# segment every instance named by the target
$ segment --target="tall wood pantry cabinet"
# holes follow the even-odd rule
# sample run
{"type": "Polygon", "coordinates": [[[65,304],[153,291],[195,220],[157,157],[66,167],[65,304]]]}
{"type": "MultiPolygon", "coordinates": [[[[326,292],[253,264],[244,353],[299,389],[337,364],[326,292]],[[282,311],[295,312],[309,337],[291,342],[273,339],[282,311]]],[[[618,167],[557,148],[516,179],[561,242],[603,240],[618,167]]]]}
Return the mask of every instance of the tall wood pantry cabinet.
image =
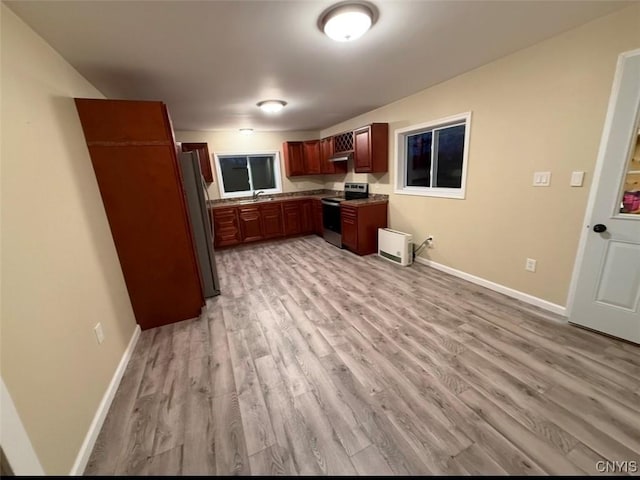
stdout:
{"type": "Polygon", "coordinates": [[[177,158],[177,150],[166,106],[160,102],[88,99],[76,98],[76,105],[105,209],[136,319],[143,330],[199,316],[204,303],[200,278],[177,158]]]}

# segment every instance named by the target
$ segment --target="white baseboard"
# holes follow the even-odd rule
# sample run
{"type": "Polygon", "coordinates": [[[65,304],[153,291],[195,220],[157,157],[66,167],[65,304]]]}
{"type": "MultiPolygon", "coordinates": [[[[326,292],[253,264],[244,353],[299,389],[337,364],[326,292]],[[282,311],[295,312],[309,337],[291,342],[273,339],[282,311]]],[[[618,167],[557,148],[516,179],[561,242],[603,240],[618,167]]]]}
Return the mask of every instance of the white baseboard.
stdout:
{"type": "Polygon", "coordinates": [[[15,407],[15,406],[3,379],[1,379],[0,397],[1,413],[0,443],[6,456],[9,465],[16,476],[43,476],[45,473],[42,467],[15,407]]]}
{"type": "Polygon", "coordinates": [[[141,332],[140,326],[136,325],[134,332],[105,393],[100,403],[69,475],[74,476],[79,476],[83,474],[96,441],[112,402],[118,387],[125,371],[141,332]]]}
{"type": "Polygon", "coordinates": [[[503,294],[562,316],[566,316],[567,310],[564,306],[558,305],[540,298],[485,279],[421,257],[416,256],[415,261],[460,278],[503,294]]]}

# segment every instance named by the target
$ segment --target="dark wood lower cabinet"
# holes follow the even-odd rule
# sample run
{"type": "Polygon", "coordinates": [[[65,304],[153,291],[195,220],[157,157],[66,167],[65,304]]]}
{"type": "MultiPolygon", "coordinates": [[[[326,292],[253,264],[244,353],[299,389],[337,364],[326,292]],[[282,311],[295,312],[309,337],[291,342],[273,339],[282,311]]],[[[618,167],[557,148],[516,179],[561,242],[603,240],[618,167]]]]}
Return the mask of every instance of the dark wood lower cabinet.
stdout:
{"type": "Polygon", "coordinates": [[[322,212],[320,200],[306,198],[304,199],[263,202],[253,205],[231,206],[219,206],[211,208],[211,215],[214,228],[214,244],[216,248],[236,245],[240,243],[247,243],[266,239],[303,234],[316,233],[322,234],[322,212]],[[319,220],[315,216],[319,206],[319,220]],[[318,221],[321,223],[318,231],[318,221]],[[314,206],[316,201],[318,208],[314,206]]]}
{"type": "Polygon", "coordinates": [[[286,236],[299,234],[302,233],[301,222],[301,211],[300,206],[298,201],[291,201],[283,204],[283,211],[284,231],[286,236]]]}
{"type": "Polygon", "coordinates": [[[259,209],[256,205],[251,207],[242,207],[238,208],[238,217],[242,242],[246,243],[261,240],[264,238],[263,233],[261,217],[259,209]]]}
{"type": "Polygon", "coordinates": [[[349,207],[341,207],[341,217],[342,239],[342,244],[351,251],[356,251],[358,247],[358,229],[357,208],[349,207]]]}
{"type": "Polygon", "coordinates": [[[352,205],[341,205],[342,242],[344,247],[359,255],[367,255],[377,252],[378,244],[378,229],[388,227],[388,221],[387,210],[388,202],[383,203],[352,205]]]}
{"type": "Polygon", "coordinates": [[[279,237],[284,235],[283,219],[282,208],[280,204],[275,205],[264,205],[260,207],[260,212],[262,223],[262,228],[264,239],[270,238],[279,237]]]}
{"type": "Polygon", "coordinates": [[[301,233],[306,234],[315,232],[314,231],[313,212],[312,208],[312,204],[311,200],[305,200],[300,202],[301,233]]]}
{"type": "MultiPolygon", "coordinates": [[[[266,239],[314,233],[323,236],[322,202],[318,199],[302,199],[267,202],[256,205],[221,207],[215,207],[211,209],[215,233],[214,240],[215,247],[224,247],[266,239]]],[[[377,252],[378,228],[388,227],[387,202],[370,204],[341,205],[342,241],[344,247],[361,256],[377,252]]]]}
{"type": "Polygon", "coordinates": [[[312,209],[314,233],[318,235],[323,236],[323,216],[322,203],[320,199],[312,199],[312,209]]]}
{"type": "Polygon", "coordinates": [[[214,208],[210,210],[214,232],[214,243],[215,247],[222,247],[236,245],[241,242],[240,232],[237,215],[237,209],[234,207],[226,207],[224,208],[214,208]]]}

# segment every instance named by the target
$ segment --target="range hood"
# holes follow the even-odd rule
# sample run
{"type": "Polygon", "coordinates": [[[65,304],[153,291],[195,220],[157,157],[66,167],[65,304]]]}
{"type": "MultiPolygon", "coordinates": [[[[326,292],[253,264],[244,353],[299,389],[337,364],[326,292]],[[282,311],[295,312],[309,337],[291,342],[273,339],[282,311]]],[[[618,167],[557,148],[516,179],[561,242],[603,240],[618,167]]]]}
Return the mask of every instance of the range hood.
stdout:
{"type": "Polygon", "coordinates": [[[352,157],[352,153],[350,152],[342,152],[338,153],[335,153],[329,157],[328,161],[334,162],[347,161],[351,159],[352,157]]]}

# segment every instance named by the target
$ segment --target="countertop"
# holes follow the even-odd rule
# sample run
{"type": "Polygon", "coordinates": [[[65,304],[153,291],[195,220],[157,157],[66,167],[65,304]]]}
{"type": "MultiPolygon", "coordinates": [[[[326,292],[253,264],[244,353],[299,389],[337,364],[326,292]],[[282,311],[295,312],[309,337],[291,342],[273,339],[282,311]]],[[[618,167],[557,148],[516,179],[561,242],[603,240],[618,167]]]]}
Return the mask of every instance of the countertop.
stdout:
{"type": "MultiPolygon", "coordinates": [[[[278,194],[261,197],[256,201],[249,201],[250,197],[234,199],[218,199],[214,200],[209,203],[209,208],[224,208],[240,206],[249,206],[283,202],[295,200],[314,199],[320,199],[328,197],[343,197],[345,192],[328,190],[321,191],[316,190],[312,191],[278,194]]],[[[379,194],[370,194],[369,198],[364,199],[350,200],[344,200],[341,204],[353,206],[359,206],[371,204],[379,204],[388,202],[388,196],[379,194]]]]}

